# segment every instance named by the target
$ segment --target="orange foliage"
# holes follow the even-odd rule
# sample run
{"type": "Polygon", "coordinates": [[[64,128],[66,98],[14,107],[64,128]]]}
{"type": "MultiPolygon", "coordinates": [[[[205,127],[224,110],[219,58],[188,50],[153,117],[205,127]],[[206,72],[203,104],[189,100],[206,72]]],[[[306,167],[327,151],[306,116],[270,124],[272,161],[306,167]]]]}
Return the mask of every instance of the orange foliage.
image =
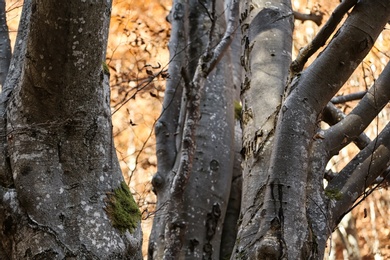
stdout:
{"type": "Polygon", "coordinates": [[[154,211],[155,197],[152,191],[150,182],[151,178],[156,171],[155,140],[153,132],[155,123],[161,111],[161,104],[164,93],[164,78],[160,73],[167,69],[169,56],[167,46],[170,30],[170,26],[166,19],[171,5],[171,1],[146,0],[142,1],[126,0],[114,0],[113,5],[109,39],[107,51],[107,63],[110,68],[111,76],[111,99],[113,116],[114,134],[117,153],[124,176],[129,183],[143,214],[143,221],[142,226],[144,233],[143,251],[145,256],[148,244],[148,238],[152,223],[152,219],[149,215],[154,211]]]}

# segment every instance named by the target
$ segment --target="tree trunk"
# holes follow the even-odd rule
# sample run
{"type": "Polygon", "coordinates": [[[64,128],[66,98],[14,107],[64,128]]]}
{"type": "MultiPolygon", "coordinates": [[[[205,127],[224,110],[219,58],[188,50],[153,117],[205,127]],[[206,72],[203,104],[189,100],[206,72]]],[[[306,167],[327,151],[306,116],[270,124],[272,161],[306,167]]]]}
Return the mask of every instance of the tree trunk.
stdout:
{"type": "Polygon", "coordinates": [[[132,201],[131,195],[123,184],[121,174],[113,145],[108,77],[104,69],[105,54],[111,6],[111,2],[81,1],[34,1],[25,1],[21,25],[20,40],[17,44],[9,76],[2,94],[2,105],[6,105],[6,114],[3,123],[6,123],[7,156],[3,160],[3,172],[12,176],[12,185],[2,185],[2,193],[3,203],[1,208],[4,213],[2,243],[6,250],[5,256],[11,259],[50,259],[59,258],[79,259],[83,258],[96,259],[141,259],[141,242],[140,217],[138,209],[125,208],[128,213],[125,223],[118,223],[117,213],[113,208],[122,206],[121,201],[132,201]]]}
{"type": "Polygon", "coordinates": [[[259,252],[259,237],[258,233],[263,218],[261,208],[263,206],[266,194],[265,190],[268,179],[268,171],[275,133],[275,126],[288,74],[288,67],[291,63],[292,33],[292,11],[289,1],[246,1],[241,4],[240,11],[242,20],[241,25],[243,32],[242,44],[244,42],[242,64],[245,70],[245,75],[243,81],[241,98],[243,105],[242,119],[243,127],[243,150],[244,154],[243,169],[243,190],[240,223],[233,259],[256,259],[267,254],[259,252]]]}
{"type": "MultiPolygon", "coordinates": [[[[372,47],[375,40],[388,20],[388,5],[380,1],[359,1],[344,24],[318,58],[302,72],[293,71],[282,101],[280,111],[276,111],[273,124],[267,130],[265,121],[255,124],[259,129],[256,135],[246,130],[251,119],[265,115],[261,109],[249,110],[245,93],[251,91],[253,78],[260,74],[251,61],[258,57],[262,63],[267,65],[267,74],[260,78],[267,78],[271,72],[278,71],[272,67],[266,56],[256,53],[256,42],[251,46],[252,27],[258,33],[264,33],[264,27],[272,28],[286,20],[291,10],[280,13],[280,7],[288,4],[272,6],[266,5],[248,24],[248,48],[244,49],[245,66],[256,71],[256,76],[248,77],[249,84],[243,84],[244,126],[244,147],[246,155],[244,165],[244,202],[247,191],[253,194],[247,206],[243,203],[242,210],[243,217],[236,245],[235,259],[315,259],[322,258],[327,238],[340,220],[340,212],[347,212],[359,195],[363,193],[368,184],[385,169],[388,153],[388,142],[384,140],[388,133],[386,128],[378,138],[378,142],[382,147],[373,143],[361,152],[361,157],[353,167],[362,166],[349,173],[340,172],[338,177],[348,179],[351,186],[344,182],[338,190],[342,196],[336,203],[329,190],[324,193],[323,180],[326,164],[335,151],[334,135],[328,137],[325,131],[319,129],[321,113],[326,105],[342,86],[372,47]],[[246,143],[248,132],[254,136],[249,140],[273,137],[268,144],[273,150],[266,154],[263,142],[251,142],[251,146],[246,143]],[[354,185],[349,178],[353,172],[362,180],[366,180],[365,186],[354,185]],[[259,19],[263,26],[251,26],[259,19]],[[246,182],[255,183],[255,187],[247,187],[246,182]],[[249,180],[261,174],[257,182],[249,180]],[[370,165],[373,173],[367,174],[367,169],[370,165]],[[371,154],[376,149],[378,154],[371,154]]],[[[272,95],[272,87],[283,85],[285,81],[278,85],[257,84],[254,86],[268,86],[265,91],[257,90],[259,97],[256,101],[264,106],[268,104],[272,97],[277,98],[277,94],[272,95]]],[[[272,52],[276,47],[268,48],[268,56],[273,57],[283,56],[283,51],[272,52]]],[[[346,144],[360,134],[363,128],[359,129],[351,138],[345,139],[346,144]]],[[[351,136],[344,131],[337,131],[340,139],[351,136]]],[[[278,42],[285,42],[287,35],[278,35],[278,42]]],[[[286,70],[275,79],[286,79],[286,70]]],[[[265,42],[273,37],[264,35],[261,39],[265,42]]],[[[279,68],[286,68],[286,64],[278,61],[279,68]]],[[[248,7],[244,6],[240,13],[245,13],[248,7]]],[[[266,113],[266,120],[274,118],[266,113]]],[[[336,131],[337,125],[330,130],[336,131]]]]}
{"type": "Polygon", "coordinates": [[[0,2],[0,84],[1,88],[3,87],[8,71],[11,58],[11,49],[7,23],[6,18],[6,7],[5,0],[0,2]]]}
{"type": "MultiPolygon", "coordinates": [[[[175,109],[169,101],[171,96],[165,98],[162,115],[156,126],[158,165],[158,172],[152,180],[158,197],[157,210],[152,232],[152,237],[149,247],[149,259],[219,259],[223,224],[229,198],[233,173],[234,137],[233,99],[234,95],[232,72],[229,58],[215,55],[219,50],[217,46],[212,54],[210,49],[224,40],[230,27],[226,30],[224,15],[223,1],[191,1],[186,5],[180,1],[175,1],[172,8],[171,19],[173,27],[170,49],[172,60],[170,67],[171,78],[167,85],[166,94],[172,93],[172,87],[184,87],[183,96],[176,96],[172,103],[181,102],[180,114],[167,112],[175,109]],[[174,140],[166,129],[174,123],[175,127],[171,128],[177,136],[174,140]],[[214,59],[220,61],[214,69],[212,60],[208,66],[208,58],[214,59]],[[169,153],[174,154],[175,158],[168,165],[165,158],[170,158],[169,153]],[[171,48],[174,46],[182,46],[182,48],[171,48]],[[181,51],[185,52],[188,56],[182,55],[181,51]],[[169,145],[170,139],[175,145],[169,145]],[[172,151],[172,146],[176,148],[175,152],[172,151]],[[185,23],[187,16],[189,23],[185,23]],[[195,130],[188,130],[195,126],[195,130]]],[[[227,35],[230,42],[233,36],[227,35]]]]}

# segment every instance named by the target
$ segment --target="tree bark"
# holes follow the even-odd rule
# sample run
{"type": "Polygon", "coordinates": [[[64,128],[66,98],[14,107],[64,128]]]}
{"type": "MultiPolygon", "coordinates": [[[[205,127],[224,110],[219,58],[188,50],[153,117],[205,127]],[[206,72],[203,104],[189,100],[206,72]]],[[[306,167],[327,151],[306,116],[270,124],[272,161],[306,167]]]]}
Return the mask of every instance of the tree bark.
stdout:
{"type": "Polygon", "coordinates": [[[257,249],[257,233],[260,227],[261,209],[265,196],[265,187],[268,177],[267,172],[273,145],[275,125],[288,74],[288,68],[291,62],[292,34],[292,23],[293,15],[289,1],[246,1],[241,4],[240,10],[241,16],[241,27],[243,35],[242,43],[244,43],[242,61],[245,71],[242,87],[242,93],[241,97],[243,104],[242,120],[243,126],[243,151],[244,155],[243,168],[243,188],[240,223],[239,230],[232,259],[255,259],[259,257],[257,249]]]}
{"type": "Polygon", "coordinates": [[[107,194],[112,192],[120,186],[123,179],[113,146],[108,76],[105,72],[102,63],[104,62],[111,6],[111,1],[98,2],[94,1],[34,1],[25,1],[24,11],[22,19],[28,20],[26,29],[25,42],[16,44],[25,44],[25,48],[16,49],[17,69],[11,68],[8,84],[12,92],[7,106],[6,129],[7,149],[13,184],[2,191],[3,207],[7,214],[8,234],[6,241],[13,246],[7,252],[7,256],[12,259],[59,258],[82,259],[141,259],[141,232],[138,217],[138,227],[122,231],[114,227],[113,218],[106,212],[107,204],[107,194]],[[12,81],[14,74],[20,74],[19,80],[12,81]]]}
{"type": "Polygon", "coordinates": [[[3,87],[6,77],[7,76],[11,58],[11,49],[8,29],[6,17],[6,5],[5,0],[4,0],[0,2],[0,84],[1,88],[3,87]]]}
{"type": "MultiPolygon", "coordinates": [[[[153,180],[158,200],[156,216],[152,233],[152,241],[149,246],[149,259],[215,259],[219,258],[223,222],[229,197],[233,171],[234,120],[233,115],[233,80],[227,57],[222,57],[232,39],[237,16],[231,16],[227,28],[224,17],[223,1],[190,1],[188,5],[175,1],[171,15],[175,26],[170,46],[182,46],[188,56],[181,54],[181,49],[170,49],[173,62],[169,70],[178,72],[180,66],[180,79],[175,75],[173,79],[184,84],[180,115],[171,114],[169,119],[165,107],[162,116],[156,127],[156,133],[158,141],[158,153],[159,169],[153,180]],[[174,163],[166,164],[164,153],[173,151],[166,149],[170,137],[163,130],[170,124],[176,125],[176,147],[174,163]],[[188,17],[189,24],[184,23],[184,17],[188,17]],[[188,46],[181,43],[187,39],[188,46]],[[170,120],[168,124],[165,120],[170,120]]],[[[167,86],[167,90],[171,89],[172,80],[167,86]]]]}
{"type": "MultiPolygon", "coordinates": [[[[257,100],[263,107],[276,97],[271,86],[266,84],[270,81],[268,75],[261,77],[268,79],[266,83],[255,85],[268,86],[263,92],[259,90],[247,97],[245,93],[251,91],[254,75],[244,79],[243,94],[244,147],[246,155],[244,163],[244,190],[242,212],[243,216],[235,252],[236,259],[314,259],[321,258],[325,248],[326,239],[340,219],[334,219],[332,208],[327,216],[328,209],[326,195],[323,186],[323,178],[326,164],[330,158],[328,147],[323,146],[328,140],[318,126],[323,108],[343,85],[357,66],[371,49],[377,37],[388,20],[388,5],[380,1],[359,1],[345,22],[319,57],[303,72],[295,71],[296,67],[292,65],[289,85],[286,89],[280,111],[276,108],[275,118],[269,128],[265,128],[266,124],[261,122],[254,124],[254,130],[248,131],[249,122],[263,115],[267,121],[272,118],[269,113],[272,109],[266,109],[267,113],[260,109],[250,110],[247,104],[252,96],[261,95],[257,100]],[[248,133],[255,134],[257,129],[257,137],[266,138],[274,137],[273,144],[271,138],[267,154],[263,142],[247,142],[258,139],[251,138],[247,139],[248,133]],[[252,191],[252,197],[245,198],[248,190],[252,191]],[[258,181],[251,180],[257,175],[261,176],[258,181]],[[247,182],[257,186],[247,187],[247,182]],[[265,130],[272,135],[264,135],[265,130]],[[262,156],[252,158],[253,154],[262,156]]],[[[280,7],[265,6],[252,20],[245,18],[242,28],[248,28],[248,39],[244,53],[246,73],[255,67],[251,61],[261,57],[261,62],[267,66],[267,72],[279,71],[270,67],[270,62],[267,58],[256,53],[256,43],[251,44],[252,27],[258,33],[263,32],[262,28],[266,26],[275,26],[287,16],[279,13],[280,7]],[[259,19],[263,26],[251,26],[259,19]]],[[[388,156],[386,137],[388,132],[384,131],[378,139],[378,154],[373,154],[371,168],[378,174],[382,171],[388,156]]],[[[362,168],[353,170],[353,174],[362,179],[362,175],[370,165],[367,152],[362,152],[362,168]]],[[[257,5],[248,4],[241,9],[242,17],[252,13],[247,10],[256,10],[257,5]]],[[[344,188],[351,192],[361,191],[362,187],[352,186],[344,188]]],[[[287,40],[286,35],[278,35],[280,43],[287,40]]],[[[366,178],[371,182],[375,176],[370,174],[366,178]]],[[[284,73],[274,78],[285,79],[284,73]]],[[[279,68],[285,68],[282,62],[278,62],[279,68]]],[[[263,36],[263,41],[273,38],[263,36]]],[[[268,56],[274,57],[270,50],[268,56]]],[[[353,195],[352,202],[358,198],[353,195]]],[[[344,197],[339,204],[348,199],[344,197]]],[[[286,81],[278,85],[283,86],[286,81]]]]}

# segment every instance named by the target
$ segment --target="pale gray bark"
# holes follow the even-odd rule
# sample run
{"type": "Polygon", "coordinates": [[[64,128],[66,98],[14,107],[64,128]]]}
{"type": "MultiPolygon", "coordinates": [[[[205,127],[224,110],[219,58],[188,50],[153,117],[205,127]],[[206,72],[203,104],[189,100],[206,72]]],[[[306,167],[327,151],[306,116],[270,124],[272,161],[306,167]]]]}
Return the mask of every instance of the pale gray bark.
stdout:
{"type": "MultiPolygon", "coordinates": [[[[177,27],[173,31],[170,46],[183,46],[186,56],[180,54],[180,49],[170,49],[173,63],[169,64],[172,70],[182,77],[175,80],[183,82],[185,90],[181,99],[176,98],[177,102],[181,102],[180,116],[174,113],[167,115],[164,110],[156,128],[156,134],[158,141],[157,152],[159,164],[158,172],[153,180],[158,200],[157,208],[149,251],[149,259],[219,259],[222,227],[229,197],[233,171],[233,131],[234,127],[233,110],[233,80],[227,58],[223,56],[227,51],[237,25],[237,12],[230,16],[226,27],[222,1],[189,1],[187,5],[179,1],[174,3],[170,19],[177,27]],[[177,149],[174,153],[165,149],[170,137],[162,130],[169,124],[175,125],[176,139],[172,139],[177,149]],[[164,152],[175,155],[175,162],[166,165],[164,152]],[[186,17],[188,17],[188,24],[184,23],[186,17]],[[169,123],[163,122],[170,119],[169,123]],[[175,30],[181,28],[180,32],[175,30]],[[183,14],[179,15],[180,10],[183,14]]],[[[166,89],[171,89],[169,81],[166,89]]]]}
{"type": "Polygon", "coordinates": [[[133,231],[120,232],[113,224],[105,212],[107,193],[118,187],[123,178],[120,171],[113,144],[108,78],[103,69],[111,5],[110,1],[99,2],[93,1],[34,1],[25,1],[20,40],[16,44],[14,60],[2,94],[3,104],[6,109],[6,127],[7,153],[5,159],[9,161],[12,174],[12,185],[7,189],[2,189],[2,209],[7,213],[8,235],[2,242],[13,246],[7,248],[7,257],[11,259],[64,259],[141,259],[141,231],[139,226],[133,231]]]}
{"type": "Polygon", "coordinates": [[[167,209],[167,203],[169,199],[169,185],[172,180],[172,169],[178,152],[182,130],[180,126],[182,125],[182,117],[180,120],[180,110],[185,107],[185,103],[182,99],[183,95],[184,83],[181,72],[187,65],[186,55],[187,37],[186,31],[187,11],[185,7],[185,1],[179,0],[175,0],[169,15],[169,20],[172,25],[171,36],[169,44],[170,58],[170,64],[168,69],[169,77],[166,84],[165,95],[161,115],[155,126],[156,143],[157,165],[158,172],[153,176],[152,183],[154,191],[158,197],[152,230],[149,238],[148,255],[148,259],[161,259],[164,251],[164,245],[162,240],[164,237],[167,209]]]}
{"type": "Polygon", "coordinates": [[[256,259],[257,255],[257,233],[260,227],[261,213],[260,209],[263,204],[265,187],[271,152],[273,145],[275,124],[287,78],[288,70],[291,60],[292,24],[293,15],[289,1],[244,1],[241,6],[240,11],[242,20],[241,25],[243,36],[242,43],[244,43],[242,60],[245,70],[242,88],[243,116],[243,149],[244,154],[243,169],[243,188],[240,225],[235,249],[233,253],[233,259],[256,259]]]}

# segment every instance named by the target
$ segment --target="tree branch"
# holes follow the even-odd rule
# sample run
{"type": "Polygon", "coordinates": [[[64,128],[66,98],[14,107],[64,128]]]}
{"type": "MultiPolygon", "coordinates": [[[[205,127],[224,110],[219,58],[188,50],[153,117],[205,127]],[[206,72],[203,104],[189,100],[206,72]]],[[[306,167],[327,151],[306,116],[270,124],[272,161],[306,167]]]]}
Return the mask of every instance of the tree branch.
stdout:
{"type": "MultiPolygon", "coordinates": [[[[323,121],[327,123],[331,126],[333,126],[346,117],[346,115],[332,103],[330,101],[325,108],[323,114],[323,121]]],[[[364,133],[361,133],[360,135],[356,137],[353,141],[360,150],[364,149],[371,141],[369,137],[364,133]]]]}
{"type": "Polygon", "coordinates": [[[297,20],[299,20],[303,22],[308,21],[306,20],[313,21],[318,26],[320,26],[323,18],[323,14],[322,12],[306,14],[295,11],[293,11],[294,17],[297,20]]]}
{"type": "Polygon", "coordinates": [[[334,10],[330,18],[315,37],[312,42],[305,47],[299,52],[298,56],[292,63],[290,67],[290,78],[292,79],[293,76],[301,71],[307,61],[319,48],[323,46],[334,31],[342,19],[349,9],[353,7],[358,1],[356,0],[346,0],[341,2],[339,6],[334,10]]]}
{"type": "Polygon", "coordinates": [[[182,64],[185,58],[186,41],[183,38],[183,31],[185,31],[185,4],[180,1],[175,1],[170,14],[170,20],[172,24],[171,38],[169,44],[170,58],[168,72],[169,76],[164,94],[164,100],[162,106],[162,113],[155,126],[156,142],[156,151],[158,158],[158,163],[157,167],[159,172],[156,175],[156,179],[152,183],[156,184],[155,189],[161,188],[160,182],[165,182],[166,175],[172,169],[176,156],[176,133],[178,129],[178,125],[183,89],[182,71],[186,64],[182,64]]]}
{"type": "Polygon", "coordinates": [[[335,104],[345,103],[351,101],[358,100],[362,99],[367,92],[368,91],[361,91],[353,93],[350,94],[337,96],[332,98],[330,102],[334,104],[335,104]]]}
{"type": "Polygon", "coordinates": [[[325,131],[324,138],[327,146],[331,154],[335,154],[362,133],[388,102],[390,98],[390,88],[388,87],[390,83],[390,63],[388,63],[379,77],[374,84],[350,114],[349,114],[337,124],[325,131]]]}
{"type": "MultiPolygon", "coordinates": [[[[296,76],[299,82],[295,89],[299,88],[300,96],[307,95],[308,99],[307,103],[312,103],[315,110],[321,111],[343,85],[363,59],[368,53],[390,17],[386,12],[390,6],[381,3],[370,1],[359,1],[338,32],[322,53],[306,70],[296,76]],[[361,22],[364,19],[365,23],[361,22]],[[314,84],[317,87],[313,88],[314,84]]],[[[293,95],[294,88],[290,95],[293,95]]]]}
{"type": "Polygon", "coordinates": [[[371,144],[357,154],[344,168],[341,172],[330,181],[326,189],[327,193],[337,194],[337,199],[333,199],[329,211],[330,226],[333,228],[337,225],[338,221],[349,211],[353,204],[365,191],[388,167],[387,165],[390,159],[390,122],[375,140],[370,143],[371,144]]]}
{"type": "Polygon", "coordinates": [[[1,40],[0,47],[0,87],[2,88],[6,79],[6,77],[8,73],[9,66],[11,58],[11,49],[9,36],[9,32],[7,24],[6,15],[6,5],[5,1],[1,1],[0,6],[0,42],[1,40]]]}
{"type": "Polygon", "coordinates": [[[24,1],[19,27],[14,50],[14,54],[12,58],[6,81],[2,87],[0,97],[0,168],[0,184],[5,187],[9,187],[13,185],[13,179],[9,163],[7,162],[8,152],[6,148],[6,129],[7,119],[6,110],[9,99],[15,86],[20,82],[23,71],[23,64],[26,54],[27,38],[29,31],[31,12],[31,0],[24,1]]]}
{"type": "Polygon", "coordinates": [[[234,33],[238,27],[239,1],[240,0],[231,0],[231,3],[229,11],[229,19],[226,30],[223,37],[222,38],[219,42],[217,46],[213,49],[212,54],[213,55],[208,65],[207,74],[209,74],[220,60],[230,45],[233,40],[234,36],[234,33]]]}
{"type": "MultiPolygon", "coordinates": [[[[192,171],[193,163],[196,147],[196,141],[195,132],[201,116],[200,109],[200,103],[203,96],[203,91],[205,86],[206,78],[221,58],[232,41],[234,32],[237,27],[238,19],[238,0],[232,0],[231,8],[232,16],[229,20],[225,34],[214,49],[207,48],[205,53],[200,57],[192,80],[186,93],[188,98],[186,110],[186,117],[184,121],[183,136],[181,141],[180,158],[177,172],[173,179],[170,191],[171,200],[168,206],[168,210],[175,213],[169,216],[167,222],[168,227],[165,232],[166,242],[166,247],[164,253],[164,259],[176,259],[182,244],[182,235],[185,229],[185,225],[179,215],[180,209],[182,206],[183,195],[192,171]]],[[[217,21],[214,19],[211,26],[212,31],[217,21]]],[[[212,40],[210,35],[209,41],[212,40]]],[[[213,43],[209,42],[208,46],[213,43]]]]}

